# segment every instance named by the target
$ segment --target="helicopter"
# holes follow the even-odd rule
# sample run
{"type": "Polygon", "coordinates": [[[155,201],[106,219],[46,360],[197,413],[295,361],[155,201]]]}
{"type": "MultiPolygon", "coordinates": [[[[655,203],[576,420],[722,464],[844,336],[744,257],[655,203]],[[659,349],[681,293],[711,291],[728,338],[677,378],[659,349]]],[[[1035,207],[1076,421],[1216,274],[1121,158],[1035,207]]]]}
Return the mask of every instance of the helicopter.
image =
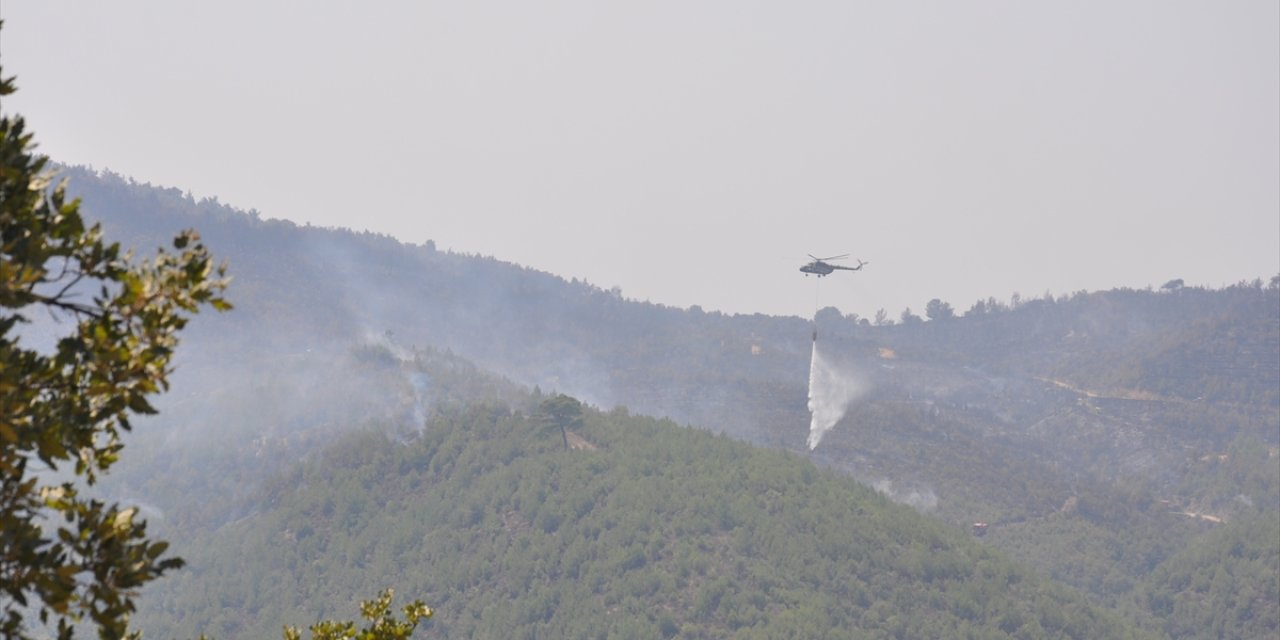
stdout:
{"type": "Polygon", "coordinates": [[[848,258],[848,254],[824,258],[819,258],[811,254],[807,254],[814,260],[800,267],[800,271],[805,273],[806,277],[810,274],[816,274],[819,278],[830,274],[837,270],[859,271],[864,266],[870,263],[859,260],[857,266],[852,267],[830,264],[828,261],[840,260],[848,258]]]}

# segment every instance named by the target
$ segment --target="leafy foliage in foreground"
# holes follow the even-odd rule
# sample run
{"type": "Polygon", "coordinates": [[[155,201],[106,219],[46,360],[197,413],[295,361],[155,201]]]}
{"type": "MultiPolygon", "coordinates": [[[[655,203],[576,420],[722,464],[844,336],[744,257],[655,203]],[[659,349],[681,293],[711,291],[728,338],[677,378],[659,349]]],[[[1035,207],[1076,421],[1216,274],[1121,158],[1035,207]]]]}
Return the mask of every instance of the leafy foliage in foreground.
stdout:
{"type": "Polygon", "coordinates": [[[432,632],[447,637],[792,638],[823,637],[1015,637],[1124,638],[1132,634],[1113,618],[976,543],[962,533],[789,454],[757,450],[729,439],[646,419],[584,411],[580,436],[596,449],[564,450],[560,433],[546,430],[547,416],[514,412],[500,404],[442,412],[419,439],[402,445],[373,430],[352,436],[275,480],[261,500],[261,513],[222,528],[191,554],[192,570],[155,595],[147,626],[162,636],[203,628],[227,637],[264,637],[280,619],[326,618],[372,584],[391,582],[436,604],[432,632]]]}
{"type": "MultiPolygon", "coordinates": [[[[433,615],[433,611],[419,600],[403,607],[404,622],[397,620],[391,611],[392,590],[387,589],[374,600],[362,602],[360,606],[362,617],[371,623],[359,630],[355,622],[324,621],[311,626],[312,640],[405,640],[410,637],[420,621],[428,619],[433,615]]],[[[284,636],[285,640],[302,640],[302,632],[295,627],[290,626],[285,629],[284,636]]]]}
{"type": "MultiPolygon", "coordinates": [[[[73,466],[75,476],[90,486],[116,462],[132,415],[155,413],[147,397],[167,389],[172,354],[189,315],[205,305],[229,308],[221,296],[226,281],[192,231],[173,238],[173,253],[162,251],[150,262],[136,263],[118,245],[104,240],[99,226],[85,227],[76,202],[67,200],[63,185],[53,186],[45,158],[35,155],[22,118],[5,116],[0,121],[0,534],[0,636],[26,639],[36,624],[56,627],[59,639],[74,636],[74,624],[87,618],[103,638],[125,637],[138,588],[182,564],[182,560],[166,555],[167,543],[150,541],[135,509],[90,499],[77,482],[52,480],[52,474],[73,466]],[[37,313],[67,322],[55,345],[24,343],[23,326],[37,313]]],[[[0,79],[0,96],[13,93],[12,79],[0,79]]]]}

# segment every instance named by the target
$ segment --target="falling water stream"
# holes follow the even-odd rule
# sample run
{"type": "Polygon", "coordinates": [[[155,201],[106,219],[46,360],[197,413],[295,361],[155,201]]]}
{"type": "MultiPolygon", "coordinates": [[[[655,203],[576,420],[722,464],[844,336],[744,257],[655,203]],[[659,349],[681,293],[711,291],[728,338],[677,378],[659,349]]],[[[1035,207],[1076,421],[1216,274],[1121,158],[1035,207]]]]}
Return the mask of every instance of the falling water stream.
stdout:
{"type": "Polygon", "coordinates": [[[815,330],[812,350],[808,398],[808,407],[811,414],[811,424],[807,443],[810,450],[816,449],[825,434],[843,418],[850,404],[862,390],[862,385],[851,376],[839,370],[819,354],[817,336],[815,330]]]}

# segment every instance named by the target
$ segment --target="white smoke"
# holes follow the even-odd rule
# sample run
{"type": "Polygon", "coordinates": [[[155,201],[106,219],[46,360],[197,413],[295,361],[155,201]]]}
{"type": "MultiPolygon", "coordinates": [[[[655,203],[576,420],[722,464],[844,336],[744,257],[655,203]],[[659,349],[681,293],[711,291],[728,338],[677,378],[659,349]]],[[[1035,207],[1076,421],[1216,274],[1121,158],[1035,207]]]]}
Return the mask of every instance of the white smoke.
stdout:
{"type": "Polygon", "coordinates": [[[902,489],[895,487],[893,481],[886,478],[872,483],[873,488],[894,502],[907,505],[923,512],[932,510],[937,506],[938,498],[931,488],[914,488],[902,489]]]}
{"type": "Polygon", "coordinates": [[[810,450],[815,449],[825,434],[843,417],[851,402],[862,393],[864,385],[849,373],[841,371],[819,354],[816,339],[814,340],[811,361],[808,407],[811,414],[811,425],[807,443],[810,450]]]}
{"type": "Polygon", "coordinates": [[[425,428],[428,415],[428,394],[430,383],[430,377],[425,373],[418,371],[408,373],[408,379],[412,387],[414,395],[412,413],[413,427],[420,431],[425,428]]]}
{"type": "Polygon", "coordinates": [[[418,358],[414,352],[397,344],[389,330],[380,333],[365,329],[364,344],[382,348],[398,362],[411,391],[411,414],[412,426],[415,431],[420,432],[425,428],[429,412],[430,376],[424,372],[413,369],[418,358]]]}

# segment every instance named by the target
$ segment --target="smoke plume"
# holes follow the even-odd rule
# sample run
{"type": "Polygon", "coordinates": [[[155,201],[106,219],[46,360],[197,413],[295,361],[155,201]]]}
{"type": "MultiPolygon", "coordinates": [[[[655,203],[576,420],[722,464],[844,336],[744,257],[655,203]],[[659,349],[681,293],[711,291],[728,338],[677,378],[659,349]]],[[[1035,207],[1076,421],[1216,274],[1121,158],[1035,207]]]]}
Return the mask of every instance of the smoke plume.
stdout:
{"type": "Polygon", "coordinates": [[[873,488],[894,502],[910,506],[921,512],[931,511],[938,505],[938,498],[932,489],[926,487],[922,488],[902,488],[896,487],[893,481],[886,478],[871,483],[873,488]]]}

